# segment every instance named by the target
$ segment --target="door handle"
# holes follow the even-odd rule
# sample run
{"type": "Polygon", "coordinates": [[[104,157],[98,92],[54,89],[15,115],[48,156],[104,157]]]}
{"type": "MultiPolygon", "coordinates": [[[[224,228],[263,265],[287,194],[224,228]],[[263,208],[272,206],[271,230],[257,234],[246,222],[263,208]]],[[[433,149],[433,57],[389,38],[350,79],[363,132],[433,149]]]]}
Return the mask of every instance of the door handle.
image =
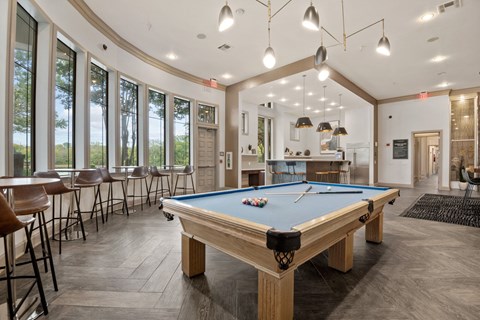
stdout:
{"type": "Polygon", "coordinates": [[[215,168],[215,166],[211,165],[213,166],[198,166],[198,168],[215,168]]]}

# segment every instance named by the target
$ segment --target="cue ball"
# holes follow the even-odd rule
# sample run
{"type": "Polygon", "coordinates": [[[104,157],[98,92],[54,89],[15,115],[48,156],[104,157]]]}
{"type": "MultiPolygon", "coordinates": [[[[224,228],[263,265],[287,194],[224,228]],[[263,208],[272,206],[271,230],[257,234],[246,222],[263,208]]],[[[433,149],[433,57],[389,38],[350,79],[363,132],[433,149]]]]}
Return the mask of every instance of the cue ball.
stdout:
{"type": "Polygon", "coordinates": [[[329,187],[328,185],[327,190],[330,191],[331,189],[330,185],[329,187]]]}

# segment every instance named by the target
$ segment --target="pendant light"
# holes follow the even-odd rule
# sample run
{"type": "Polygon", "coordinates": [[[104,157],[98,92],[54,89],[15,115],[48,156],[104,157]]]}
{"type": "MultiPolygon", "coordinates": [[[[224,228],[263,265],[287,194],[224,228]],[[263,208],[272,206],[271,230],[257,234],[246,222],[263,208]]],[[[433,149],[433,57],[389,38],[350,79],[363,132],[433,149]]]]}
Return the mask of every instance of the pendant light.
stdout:
{"type": "Polygon", "coordinates": [[[276,59],[274,51],[270,43],[270,33],[271,13],[271,5],[270,0],[268,2],[268,46],[266,50],[265,51],[263,59],[263,63],[266,68],[271,69],[275,66],[276,63],[276,59]]]}
{"type": "Polygon", "coordinates": [[[376,51],[377,51],[377,53],[387,56],[390,56],[390,43],[387,37],[385,37],[384,28],[384,20],[382,20],[382,32],[383,36],[382,37],[379,41],[376,51]]]}
{"type": "Polygon", "coordinates": [[[320,27],[319,19],[319,15],[317,10],[313,5],[313,1],[311,1],[310,5],[305,12],[302,24],[305,28],[310,29],[308,30],[318,31],[320,27]]]}
{"type": "Polygon", "coordinates": [[[309,117],[305,116],[305,79],[306,75],[303,75],[303,117],[299,117],[295,125],[296,128],[309,128],[313,127],[313,125],[309,117]]]}
{"type": "Polygon", "coordinates": [[[345,128],[341,126],[341,111],[343,107],[341,102],[341,98],[342,94],[339,94],[339,126],[336,128],[335,129],[332,135],[335,136],[343,136],[348,135],[348,134],[345,128]]]}
{"type": "Polygon", "coordinates": [[[326,102],[325,92],[326,86],[323,86],[324,90],[323,102],[324,104],[324,118],[323,122],[319,123],[319,124],[316,130],[318,132],[322,132],[322,133],[326,132],[330,132],[333,131],[333,130],[329,122],[326,122],[325,117],[326,110],[325,109],[325,100],[326,102]]]}
{"type": "Polygon", "coordinates": [[[219,19],[218,28],[219,32],[222,32],[230,28],[234,23],[233,15],[230,7],[229,6],[227,0],[226,3],[222,8],[220,12],[219,19]]]}

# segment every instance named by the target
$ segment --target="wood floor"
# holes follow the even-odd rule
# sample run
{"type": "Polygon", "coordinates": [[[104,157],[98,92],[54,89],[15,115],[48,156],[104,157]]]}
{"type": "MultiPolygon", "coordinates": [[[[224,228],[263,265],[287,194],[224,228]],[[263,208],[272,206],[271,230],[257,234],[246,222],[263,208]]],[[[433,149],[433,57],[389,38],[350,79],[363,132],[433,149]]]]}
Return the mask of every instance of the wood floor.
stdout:
{"type": "MultiPolygon", "coordinates": [[[[190,279],[183,276],[180,266],[180,227],[178,219],[168,223],[156,206],[142,212],[138,211],[130,216],[114,215],[96,233],[94,223],[87,221],[88,241],[63,242],[62,255],[55,255],[59,292],[54,292],[49,273],[43,277],[51,314],[44,319],[219,319],[257,319],[257,273],[254,268],[213,249],[207,248],[207,270],[205,275],[190,279]]],[[[480,229],[400,217],[399,214],[424,192],[437,193],[428,182],[415,189],[401,189],[401,196],[393,206],[385,206],[384,241],[379,245],[364,243],[362,230],[355,234],[354,269],[344,274],[328,268],[325,253],[304,264],[295,272],[295,319],[416,319],[421,320],[480,319],[480,229]]],[[[5,302],[5,284],[1,283],[0,304],[5,302]]],[[[53,242],[54,250],[58,251],[58,243],[53,242]]],[[[461,194],[457,191],[442,193],[461,194]]]]}

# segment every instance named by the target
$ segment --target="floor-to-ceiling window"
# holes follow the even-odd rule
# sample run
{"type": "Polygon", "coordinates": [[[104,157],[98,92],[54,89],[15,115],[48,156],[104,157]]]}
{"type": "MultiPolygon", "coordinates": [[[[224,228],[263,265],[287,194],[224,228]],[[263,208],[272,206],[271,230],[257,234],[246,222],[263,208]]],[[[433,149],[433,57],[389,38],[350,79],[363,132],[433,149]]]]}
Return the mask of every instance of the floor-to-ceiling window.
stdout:
{"type": "Polygon", "coordinates": [[[108,166],[108,147],[107,143],[108,139],[108,72],[103,68],[91,62],[90,69],[91,74],[90,93],[90,167],[104,167],[108,166]]]}
{"type": "Polygon", "coordinates": [[[55,98],[55,167],[60,168],[73,168],[75,163],[74,154],[74,135],[75,93],[76,56],[76,52],[61,41],[57,39],[56,62],[56,75],[55,98]]]}
{"type": "Polygon", "coordinates": [[[120,104],[121,110],[120,137],[121,147],[120,145],[121,159],[121,165],[138,165],[138,85],[131,81],[122,78],[120,81],[120,104]]]}
{"type": "Polygon", "coordinates": [[[190,164],[190,113],[191,105],[190,101],[176,97],[174,99],[174,164],[179,165],[186,165],[190,164]]]}
{"type": "Polygon", "coordinates": [[[35,99],[35,80],[37,28],[37,22],[19,5],[17,5],[16,28],[16,39],[14,55],[14,90],[13,123],[14,176],[27,176],[32,174],[35,169],[34,158],[34,121],[35,99]]]}
{"type": "Polygon", "coordinates": [[[148,93],[149,115],[149,131],[148,140],[149,146],[148,150],[149,164],[157,166],[164,165],[165,163],[165,118],[166,120],[165,113],[165,94],[151,89],[149,89],[148,93]]]}
{"type": "Polygon", "coordinates": [[[258,163],[264,163],[266,159],[271,159],[272,154],[273,128],[273,121],[271,118],[267,118],[259,115],[258,120],[258,130],[257,159],[258,163]]]}

